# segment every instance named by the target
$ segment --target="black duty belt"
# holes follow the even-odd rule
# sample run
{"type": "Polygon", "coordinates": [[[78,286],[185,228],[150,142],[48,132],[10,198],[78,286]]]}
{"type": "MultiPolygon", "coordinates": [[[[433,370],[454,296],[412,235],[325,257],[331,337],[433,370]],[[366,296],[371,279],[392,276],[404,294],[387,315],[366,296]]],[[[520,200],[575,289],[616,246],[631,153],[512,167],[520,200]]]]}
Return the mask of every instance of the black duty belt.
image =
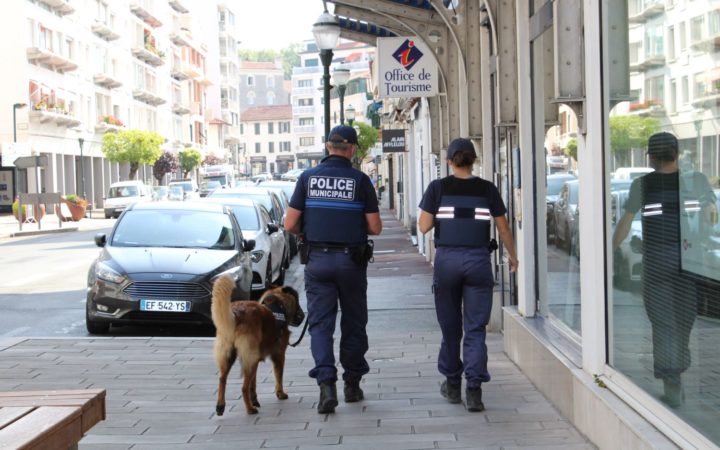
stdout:
{"type": "Polygon", "coordinates": [[[309,245],[310,249],[327,253],[344,253],[349,254],[354,251],[360,248],[359,246],[353,246],[338,244],[328,244],[310,243],[309,245]]]}

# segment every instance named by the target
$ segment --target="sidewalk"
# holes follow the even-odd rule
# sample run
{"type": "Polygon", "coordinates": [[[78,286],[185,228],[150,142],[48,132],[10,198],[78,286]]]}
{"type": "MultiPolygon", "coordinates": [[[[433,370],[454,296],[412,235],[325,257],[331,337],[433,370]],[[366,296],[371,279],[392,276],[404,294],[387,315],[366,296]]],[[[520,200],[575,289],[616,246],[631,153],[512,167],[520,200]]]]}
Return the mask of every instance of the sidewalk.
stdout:
{"type": "Polygon", "coordinates": [[[69,232],[81,230],[89,230],[108,227],[112,225],[114,219],[105,219],[102,210],[94,210],[91,214],[77,222],[68,221],[60,224],[56,215],[52,214],[46,214],[41,221],[39,228],[37,223],[23,223],[21,232],[17,219],[10,213],[6,213],[0,214],[0,238],[7,238],[38,235],[51,233],[64,232],[69,232]]]}
{"type": "MultiPolygon", "coordinates": [[[[95,426],[81,442],[80,449],[188,450],[268,448],[302,450],[419,449],[455,448],[474,449],[590,449],[594,448],[535,388],[502,351],[502,335],[489,334],[491,382],[483,385],[486,412],[469,414],[462,405],[451,405],[440,397],[436,358],[440,338],[435,321],[432,297],[430,293],[431,268],[413,246],[406,231],[387,211],[383,211],[384,231],[376,240],[376,261],[369,267],[370,350],[367,357],[372,371],[363,379],[365,401],[348,405],[342,401],[342,382],[339,386],[340,403],[334,415],[319,415],[315,409],[319,389],[306,373],[313,366],[307,336],[298,347],[288,349],[284,383],[290,398],[281,402],[273,395],[274,383],[270,362],[261,363],[258,374],[259,415],[245,415],[238,366],[233,369],[228,383],[226,415],[219,417],[214,414],[218,379],[212,352],[213,338],[123,338],[119,337],[74,339],[20,338],[0,342],[0,391],[19,390],[107,388],[107,420],[95,426]]],[[[288,283],[303,291],[302,267],[294,261],[288,274],[288,283]]]]}

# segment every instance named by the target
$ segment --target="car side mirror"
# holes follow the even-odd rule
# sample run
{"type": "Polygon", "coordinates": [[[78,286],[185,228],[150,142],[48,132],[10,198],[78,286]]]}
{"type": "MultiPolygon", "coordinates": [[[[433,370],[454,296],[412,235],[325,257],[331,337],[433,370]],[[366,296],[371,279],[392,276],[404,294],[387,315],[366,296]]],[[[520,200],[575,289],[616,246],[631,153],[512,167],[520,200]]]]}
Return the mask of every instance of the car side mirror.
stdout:
{"type": "Polygon", "coordinates": [[[271,234],[279,231],[279,227],[278,225],[273,223],[269,223],[268,225],[267,223],[266,232],[269,234],[271,234]]]}
{"type": "Polygon", "coordinates": [[[104,233],[97,233],[94,237],[94,241],[97,246],[99,247],[103,247],[106,245],[107,239],[106,234],[104,233]]]}
{"type": "Polygon", "coordinates": [[[251,240],[245,240],[244,238],[242,249],[243,247],[243,251],[248,252],[252,251],[255,247],[256,243],[255,240],[249,239],[251,240]]]}

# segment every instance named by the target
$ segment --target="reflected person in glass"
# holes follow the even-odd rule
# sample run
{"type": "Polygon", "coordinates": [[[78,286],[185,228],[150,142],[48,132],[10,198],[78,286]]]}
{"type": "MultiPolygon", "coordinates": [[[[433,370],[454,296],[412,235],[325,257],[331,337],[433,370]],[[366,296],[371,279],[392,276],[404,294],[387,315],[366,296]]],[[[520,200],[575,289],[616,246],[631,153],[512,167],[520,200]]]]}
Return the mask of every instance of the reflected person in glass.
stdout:
{"type": "Polygon", "coordinates": [[[640,210],[642,225],[642,242],[635,236],[630,246],[640,247],[643,255],[642,276],[642,298],[652,328],[653,368],[655,378],[662,379],[664,392],[660,399],[673,408],[680,406],[685,399],[680,376],[691,366],[689,339],[697,312],[697,298],[695,280],[682,272],[683,250],[687,250],[688,238],[682,235],[681,230],[685,228],[680,222],[689,220],[691,208],[700,207],[699,217],[709,222],[715,213],[715,196],[706,177],[701,172],[691,172],[680,175],[678,163],[678,139],[670,133],[660,132],[649,137],[647,153],[650,165],[654,171],[636,179],[632,183],[624,215],[618,223],[613,238],[613,249],[617,250],[630,231],[632,220],[636,213],[640,210]]]}

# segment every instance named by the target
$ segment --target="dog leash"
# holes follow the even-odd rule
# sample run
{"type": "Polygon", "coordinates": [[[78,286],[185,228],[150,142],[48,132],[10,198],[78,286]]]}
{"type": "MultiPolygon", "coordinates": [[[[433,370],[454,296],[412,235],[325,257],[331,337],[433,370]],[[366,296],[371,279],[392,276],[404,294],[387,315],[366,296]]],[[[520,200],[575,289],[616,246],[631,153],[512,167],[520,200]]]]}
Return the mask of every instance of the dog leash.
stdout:
{"type": "Polygon", "coordinates": [[[308,319],[306,318],[304,326],[300,336],[296,342],[292,344],[291,345],[290,343],[291,347],[295,347],[301,342],[308,327],[308,323],[309,323],[308,319]]]}

